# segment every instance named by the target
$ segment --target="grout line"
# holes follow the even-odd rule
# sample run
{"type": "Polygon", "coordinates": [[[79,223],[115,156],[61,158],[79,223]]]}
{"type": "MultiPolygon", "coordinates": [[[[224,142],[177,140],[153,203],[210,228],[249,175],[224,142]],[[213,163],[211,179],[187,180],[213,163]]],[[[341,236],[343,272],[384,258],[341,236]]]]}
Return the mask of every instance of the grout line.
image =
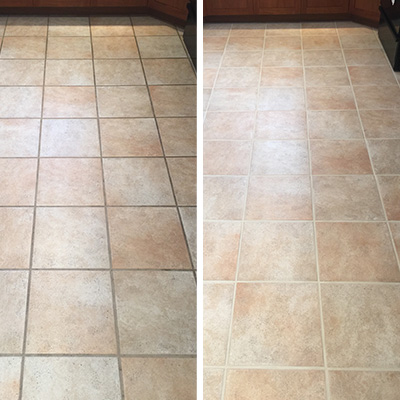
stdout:
{"type": "MultiPolygon", "coordinates": [[[[28,353],[24,355],[31,358],[38,357],[44,357],[48,358],[61,357],[74,357],[83,358],[87,357],[98,358],[106,357],[115,358],[119,357],[124,358],[195,358],[196,356],[192,354],[167,354],[163,353],[157,354],[134,354],[124,353],[119,356],[113,353],[104,354],[92,353],[94,354],[88,353],[28,353]]],[[[21,353],[3,353],[5,354],[0,354],[0,358],[11,357],[21,357],[21,353]]]]}
{"type": "Polygon", "coordinates": [[[374,285],[395,286],[399,286],[400,281],[332,281],[320,280],[318,283],[318,280],[307,280],[309,281],[301,280],[261,280],[242,280],[240,279],[236,281],[234,280],[205,280],[204,283],[211,284],[228,284],[230,285],[236,282],[246,284],[275,284],[279,285],[284,284],[295,284],[320,284],[325,286],[328,285],[344,284],[351,285],[374,285]]]}

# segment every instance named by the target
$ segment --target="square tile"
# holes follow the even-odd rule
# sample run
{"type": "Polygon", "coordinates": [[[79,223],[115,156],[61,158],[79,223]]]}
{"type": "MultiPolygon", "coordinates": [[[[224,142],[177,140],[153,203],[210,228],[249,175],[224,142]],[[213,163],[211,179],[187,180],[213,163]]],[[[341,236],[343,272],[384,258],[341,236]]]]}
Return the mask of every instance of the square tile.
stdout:
{"type": "Polygon", "coordinates": [[[147,118],[145,119],[135,118],[137,119],[100,119],[100,127],[103,157],[118,156],[118,157],[129,156],[162,156],[162,150],[157,130],[157,127],[154,119],[147,118]]]}
{"type": "Polygon", "coordinates": [[[263,54],[263,67],[302,67],[303,63],[302,53],[301,50],[273,50],[267,49],[263,54]]]}
{"type": "Polygon", "coordinates": [[[383,202],[386,212],[387,218],[390,220],[400,220],[400,176],[379,176],[378,181],[383,202]]]}
{"type": "Polygon", "coordinates": [[[400,93],[400,88],[395,86],[354,86],[355,97],[358,105],[359,109],[383,110],[388,109],[395,109],[397,110],[400,106],[392,100],[397,97],[400,93]]]}
{"type": "Polygon", "coordinates": [[[306,50],[303,52],[304,60],[304,64],[306,67],[329,66],[329,67],[340,66],[345,66],[343,55],[341,50],[306,50]]]}
{"type": "Polygon", "coordinates": [[[383,368],[387,369],[398,368],[400,364],[400,354],[399,350],[400,342],[400,293],[398,284],[373,285],[369,284],[321,284],[322,305],[325,329],[325,340],[327,355],[328,367],[374,368],[383,368]]]}
{"type": "MultiPolygon", "coordinates": [[[[0,335],[1,339],[0,346],[0,350],[2,354],[21,353],[23,348],[24,332],[26,307],[28,287],[28,271],[0,271],[0,302],[2,309],[0,315],[2,322],[0,326],[0,335]]],[[[0,395],[2,391],[2,380],[0,377],[0,395]]]]}
{"type": "Polygon", "coordinates": [[[0,207],[0,255],[0,268],[29,268],[32,231],[33,217],[33,208],[10,208],[0,207]]]}
{"type": "Polygon", "coordinates": [[[230,33],[230,37],[259,37],[263,38],[265,34],[265,30],[268,24],[264,23],[255,23],[255,22],[250,24],[248,23],[234,23],[232,26],[230,33]]]}
{"type": "Polygon", "coordinates": [[[2,357],[0,360],[0,394],[1,398],[9,400],[17,400],[19,396],[20,378],[21,362],[21,358],[17,357],[2,357]]]}
{"type": "Polygon", "coordinates": [[[397,254],[400,255],[400,223],[398,222],[390,222],[389,224],[393,239],[393,240],[397,254]]]}
{"type": "Polygon", "coordinates": [[[198,267],[197,266],[197,211],[196,207],[180,207],[179,210],[182,220],[184,230],[189,249],[192,261],[194,268],[198,267]]]}
{"type": "Polygon", "coordinates": [[[230,34],[232,26],[232,23],[205,23],[203,24],[204,30],[204,35],[205,37],[214,36],[228,37],[230,34]]]}
{"type": "Polygon", "coordinates": [[[114,271],[114,279],[121,350],[122,354],[194,354],[196,350],[196,289],[192,272],[153,271],[114,271]]]}
{"type": "Polygon", "coordinates": [[[135,37],[119,37],[117,41],[114,37],[93,37],[92,39],[94,58],[97,59],[124,59],[139,58],[138,49],[136,43],[135,37]]]}
{"type": "Polygon", "coordinates": [[[189,269],[191,265],[185,240],[177,212],[174,208],[148,207],[132,208],[124,208],[110,208],[108,212],[112,258],[113,268],[158,269],[189,269]]]}
{"type": "Polygon", "coordinates": [[[332,281],[400,281],[400,276],[394,251],[387,226],[383,223],[317,223],[317,237],[319,261],[320,275],[321,280],[332,281]]]}
{"type": "Polygon", "coordinates": [[[240,67],[233,68],[220,68],[218,76],[215,83],[215,87],[220,88],[240,88],[257,87],[259,83],[260,75],[260,68],[248,67],[244,68],[240,67]]]}
{"type": "Polygon", "coordinates": [[[336,23],[334,22],[306,22],[301,24],[301,34],[304,36],[315,36],[319,35],[323,36],[328,35],[337,35],[336,23]]]}
{"type": "Polygon", "coordinates": [[[341,44],[343,49],[377,49],[381,48],[381,45],[377,38],[374,34],[341,34],[340,37],[341,44]]]}
{"type": "Polygon", "coordinates": [[[119,87],[97,87],[97,98],[99,110],[99,117],[152,117],[153,115],[148,92],[147,87],[129,86],[121,86],[119,87]]]}
{"type": "Polygon", "coordinates": [[[359,34],[369,35],[373,34],[374,28],[361,24],[351,21],[337,21],[336,24],[338,33],[340,36],[347,35],[361,35],[359,34]]]}
{"type": "Polygon", "coordinates": [[[4,159],[0,159],[0,186],[2,189],[0,192],[0,206],[23,206],[34,205],[36,184],[37,164],[37,159],[18,159],[6,158],[4,159]]]}
{"type": "Polygon", "coordinates": [[[29,353],[52,354],[68,353],[73,354],[107,354],[116,352],[116,342],[112,301],[112,290],[109,272],[89,271],[32,271],[26,350],[29,353]]]}
{"type": "Polygon", "coordinates": [[[344,54],[346,61],[347,65],[351,66],[354,65],[367,65],[365,66],[376,65],[387,66],[388,62],[385,56],[385,53],[380,49],[345,49],[344,54]]]}
{"type": "Polygon", "coordinates": [[[221,398],[223,385],[224,375],[224,369],[208,368],[204,368],[203,373],[203,386],[204,400],[218,400],[221,398]]]}
{"type": "Polygon", "coordinates": [[[245,365],[262,366],[323,366],[320,318],[317,284],[309,283],[294,284],[276,283],[238,283],[236,291],[236,297],[229,358],[229,364],[237,366],[245,365]]]}
{"type": "Polygon", "coordinates": [[[227,44],[226,49],[227,53],[232,51],[236,52],[243,51],[263,51],[264,38],[238,37],[230,37],[227,44]]]}
{"type": "Polygon", "coordinates": [[[266,29],[266,35],[267,37],[272,36],[300,36],[301,34],[301,24],[296,22],[271,22],[267,24],[266,29]]]}
{"type": "Polygon", "coordinates": [[[283,88],[265,87],[259,89],[258,110],[265,111],[301,110],[305,109],[305,97],[303,88],[283,88]]]}
{"type": "Polygon", "coordinates": [[[137,40],[141,57],[144,58],[186,58],[186,53],[179,36],[147,36],[145,37],[137,37],[137,40]]]}
{"type": "Polygon", "coordinates": [[[88,17],[65,17],[60,16],[56,17],[49,17],[49,28],[48,32],[49,36],[90,36],[89,19],[88,17]]]}
{"type": "Polygon", "coordinates": [[[400,149],[400,140],[395,140],[369,140],[368,143],[370,151],[372,161],[374,168],[376,174],[400,174],[400,161],[398,156],[400,149]]]}
{"type": "Polygon", "coordinates": [[[42,100],[42,87],[0,87],[0,98],[7,99],[7,102],[0,103],[0,118],[41,118],[42,100]]]}
{"type": "Polygon", "coordinates": [[[218,72],[218,68],[204,68],[203,73],[203,88],[208,88],[212,89],[214,86],[218,72]]]}
{"type": "Polygon", "coordinates": [[[48,17],[32,16],[8,16],[7,24],[5,32],[5,36],[43,36],[47,36],[48,22],[48,17]]]}
{"type": "Polygon", "coordinates": [[[204,123],[203,131],[204,139],[216,139],[246,140],[251,139],[254,131],[255,123],[255,112],[207,112],[207,114],[204,123]]]}
{"type": "Polygon", "coordinates": [[[307,139],[306,122],[306,113],[303,111],[262,111],[257,113],[256,129],[254,137],[257,139],[307,139]]]}
{"type": "Polygon", "coordinates": [[[272,86],[295,87],[300,87],[304,86],[303,68],[297,67],[269,67],[262,69],[261,80],[261,86],[272,86]]]}
{"type": "Polygon", "coordinates": [[[102,176],[102,172],[100,159],[59,158],[43,158],[40,163],[37,201],[38,205],[62,205],[66,206],[79,205],[104,205],[102,176]]]}
{"type": "Polygon", "coordinates": [[[329,35],[317,36],[303,36],[303,50],[340,50],[340,43],[338,37],[334,35],[330,36],[329,35]]]}
{"type": "Polygon", "coordinates": [[[267,34],[265,41],[265,50],[282,50],[280,51],[287,50],[301,50],[301,39],[299,35],[298,37],[292,36],[272,36],[267,34]]]}
{"type": "Polygon", "coordinates": [[[219,51],[222,53],[224,52],[227,42],[227,37],[204,37],[203,40],[203,48],[205,52],[213,51],[215,52],[219,51]]]}
{"type": "Polygon", "coordinates": [[[46,51],[46,37],[4,37],[3,40],[0,56],[0,58],[5,59],[12,59],[16,58],[21,59],[44,59],[46,51]]]}
{"type": "Polygon", "coordinates": [[[62,269],[97,268],[110,268],[109,261],[107,235],[106,229],[105,210],[102,208],[82,208],[78,207],[68,208],[43,208],[41,207],[37,209],[35,226],[35,232],[33,254],[33,268],[58,268],[62,269]]]}
{"type": "Polygon", "coordinates": [[[143,64],[146,75],[147,81],[149,85],[187,84],[196,84],[196,76],[188,59],[182,59],[147,59],[143,60],[143,64]]]}
{"type": "Polygon", "coordinates": [[[93,17],[90,17],[91,32],[93,37],[102,36],[116,36],[120,37],[125,36],[133,36],[133,29],[131,21],[128,16],[97,16],[93,17]]]}
{"type": "Polygon", "coordinates": [[[317,220],[344,220],[349,221],[354,220],[375,221],[384,219],[383,211],[375,179],[372,175],[358,176],[314,176],[315,211],[317,220]]]}
{"type": "Polygon", "coordinates": [[[185,117],[196,117],[196,85],[187,86],[179,85],[177,86],[150,86],[149,88],[155,114],[158,117],[176,117],[180,116],[185,117]]]}
{"type": "Polygon", "coordinates": [[[134,30],[136,36],[160,36],[177,35],[177,31],[175,27],[155,18],[147,16],[133,16],[131,17],[134,30]]]}
{"type": "Polygon", "coordinates": [[[46,78],[45,85],[62,86],[60,85],[71,86],[75,85],[78,86],[93,86],[94,82],[93,65],[91,60],[47,60],[46,65],[46,78]]]}
{"type": "Polygon", "coordinates": [[[93,119],[44,119],[42,123],[41,144],[41,148],[40,152],[42,157],[99,157],[100,153],[97,120],[93,119]]]}
{"type": "Polygon", "coordinates": [[[246,215],[246,219],[253,220],[258,220],[262,219],[271,220],[308,220],[312,219],[310,178],[304,174],[298,176],[254,176],[250,178],[249,189],[247,200],[246,215]]]}
{"type": "Polygon", "coordinates": [[[367,86],[372,85],[382,86],[385,85],[397,85],[397,82],[392,72],[392,69],[389,65],[381,66],[352,66],[348,67],[351,80],[353,85],[367,86]]]}
{"type": "Polygon", "coordinates": [[[139,60],[96,60],[94,61],[96,77],[96,85],[145,85],[144,75],[141,63],[139,60]]]}
{"type": "Polygon", "coordinates": [[[232,310],[234,298],[234,283],[209,283],[205,282],[203,285],[203,308],[204,312],[203,321],[203,338],[204,366],[220,366],[225,365],[231,319],[232,310]]]}
{"type": "Polygon", "coordinates": [[[257,88],[219,88],[213,90],[210,100],[209,105],[209,111],[256,111],[257,105],[257,95],[258,91],[257,88]]]}
{"type": "Polygon", "coordinates": [[[3,16],[1,17],[0,18],[0,35],[3,36],[5,29],[8,17],[9,16],[3,16]]]}
{"type": "Polygon", "coordinates": [[[355,103],[353,93],[351,87],[341,86],[331,87],[327,88],[323,87],[309,87],[306,89],[307,99],[307,105],[309,110],[344,110],[355,109],[355,103]]]}
{"type": "Polygon", "coordinates": [[[344,67],[331,67],[326,66],[322,67],[305,67],[305,74],[306,86],[311,87],[321,87],[344,86],[349,86],[350,82],[348,76],[347,69],[344,67]]]}
{"type": "Polygon", "coordinates": [[[92,118],[97,116],[95,92],[94,87],[67,87],[46,87],[44,95],[44,118],[81,118],[85,117],[92,118]]]}
{"type": "Polygon", "coordinates": [[[8,86],[28,86],[43,85],[44,69],[44,61],[40,60],[0,60],[0,84],[8,86]]]}
{"type": "MultiPolygon", "coordinates": [[[[251,52],[228,52],[224,53],[222,61],[221,67],[227,68],[238,67],[243,67],[241,68],[248,67],[259,68],[263,57],[262,51],[253,51],[251,52]]],[[[220,63],[214,66],[219,68],[220,63]]]]}
{"type": "Polygon", "coordinates": [[[107,205],[146,205],[159,206],[174,205],[174,199],[168,174],[164,159],[160,158],[103,158],[104,177],[107,205]]]}
{"type": "Polygon", "coordinates": [[[298,280],[304,281],[309,280],[316,280],[317,276],[314,241],[313,226],[311,222],[289,223],[246,222],[244,226],[240,257],[239,280],[251,281],[256,280],[287,280],[291,281],[298,280]]]}
{"type": "Polygon", "coordinates": [[[400,124],[400,113],[396,110],[368,110],[366,111],[360,111],[360,116],[364,127],[364,131],[367,138],[385,138],[400,139],[400,131],[397,129],[400,124]]]}
{"type": "Polygon", "coordinates": [[[161,398],[196,400],[196,360],[191,358],[122,358],[122,368],[125,396],[127,400],[133,400],[139,398],[143,400],[153,400],[158,397],[161,398]]]}
{"type": "MultiPolygon", "coordinates": [[[[218,68],[222,59],[222,54],[217,52],[204,52],[203,55],[203,65],[204,69],[209,68],[218,68]]],[[[261,53],[259,57],[261,61],[261,53]]]]}
{"type": "Polygon", "coordinates": [[[92,52],[90,38],[88,37],[59,37],[49,36],[48,40],[47,53],[47,59],[92,59],[92,52]]]}

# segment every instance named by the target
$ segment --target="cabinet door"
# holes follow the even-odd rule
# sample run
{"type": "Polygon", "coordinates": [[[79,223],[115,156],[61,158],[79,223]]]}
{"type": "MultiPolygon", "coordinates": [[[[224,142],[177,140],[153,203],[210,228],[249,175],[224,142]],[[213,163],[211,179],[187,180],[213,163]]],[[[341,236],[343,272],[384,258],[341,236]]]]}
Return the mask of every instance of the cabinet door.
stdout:
{"type": "Polygon", "coordinates": [[[35,7],[89,7],[90,5],[90,0],[81,0],[83,1],[77,0],[34,0],[33,2],[35,7]]]}
{"type": "Polygon", "coordinates": [[[378,23],[380,15],[379,10],[379,0],[351,0],[350,5],[350,11],[352,14],[362,18],[370,20],[372,22],[378,23]]]}
{"type": "Polygon", "coordinates": [[[209,15],[250,15],[254,14],[253,4],[253,0],[204,0],[208,16],[209,15]]]}
{"type": "Polygon", "coordinates": [[[103,7],[146,7],[147,5],[147,0],[91,0],[91,6],[98,7],[96,6],[103,7]]]}
{"type": "Polygon", "coordinates": [[[349,0],[305,0],[305,8],[304,12],[310,14],[319,14],[340,13],[347,13],[349,9],[349,0]]]}
{"type": "Polygon", "coordinates": [[[32,7],[33,5],[33,0],[0,0],[0,7],[32,7]]]}
{"type": "Polygon", "coordinates": [[[301,13],[301,0],[255,0],[255,10],[257,14],[272,15],[295,14],[301,13]]]}
{"type": "Polygon", "coordinates": [[[150,8],[156,11],[179,19],[185,21],[187,17],[188,12],[187,7],[188,0],[148,0],[148,4],[150,8]]]}

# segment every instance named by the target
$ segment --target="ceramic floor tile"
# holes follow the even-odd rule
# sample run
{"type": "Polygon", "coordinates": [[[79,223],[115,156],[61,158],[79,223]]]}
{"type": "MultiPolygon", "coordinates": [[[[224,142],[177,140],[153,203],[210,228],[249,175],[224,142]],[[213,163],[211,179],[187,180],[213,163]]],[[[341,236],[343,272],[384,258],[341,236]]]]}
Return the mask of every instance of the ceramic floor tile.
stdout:
{"type": "Polygon", "coordinates": [[[93,17],[90,17],[90,23],[92,36],[96,37],[101,36],[111,37],[114,36],[120,37],[127,36],[133,36],[133,29],[131,21],[128,16],[97,16],[93,17]]]}
{"type": "Polygon", "coordinates": [[[157,127],[154,120],[149,118],[147,119],[136,118],[134,119],[100,119],[100,126],[102,149],[103,157],[111,157],[116,156],[120,157],[129,156],[162,156],[162,151],[160,141],[158,136],[157,127]]]}
{"type": "Polygon", "coordinates": [[[255,87],[258,85],[260,76],[260,69],[252,67],[242,68],[234,67],[236,68],[221,68],[215,83],[215,87],[220,88],[238,88],[242,87],[244,88],[255,87]]]}
{"type": "Polygon", "coordinates": [[[183,206],[195,206],[197,198],[196,184],[197,170],[197,159],[192,157],[193,158],[169,158],[167,162],[171,177],[173,187],[178,205],[183,206]]]}
{"type": "Polygon", "coordinates": [[[354,35],[367,34],[371,34],[373,33],[373,29],[374,28],[351,21],[337,21],[336,23],[338,34],[343,35],[354,35]]]}
{"type": "Polygon", "coordinates": [[[41,207],[37,209],[35,225],[35,232],[33,252],[33,268],[66,268],[70,269],[89,268],[109,268],[108,244],[107,239],[105,212],[104,208],[82,208],[78,207],[68,208],[43,208],[41,207]]]}
{"type": "Polygon", "coordinates": [[[390,222],[390,229],[392,233],[392,235],[395,247],[398,255],[400,255],[400,223],[398,222],[390,222]]]}
{"type": "Polygon", "coordinates": [[[239,273],[238,276],[239,280],[251,281],[260,280],[317,280],[313,227],[311,222],[291,223],[246,222],[244,228],[241,249],[239,273]]]}
{"type": "Polygon", "coordinates": [[[369,110],[367,111],[360,111],[361,118],[364,128],[365,134],[367,138],[385,138],[400,139],[400,133],[397,128],[400,124],[400,113],[396,110],[369,110]]]}
{"type": "Polygon", "coordinates": [[[340,35],[340,39],[343,49],[376,49],[381,47],[380,43],[374,34],[344,34],[340,35]]]}
{"type": "Polygon", "coordinates": [[[378,285],[364,284],[322,284],[321,290],[325,332],[325,339],[327,355],[327,362],[329,367],[376,368],[383,368],[388,369],[399,368],[400,362],[400,317],[399,308],[400,304],[399,285],[395,284],[378,285]]]}
{"type": "Polygon", "coordinates": [[[44,70],[44,61],[40,60],[0,60],[0,85],[15,86],[33,86],[37,85],[39,86],[43,84],[44,70]]]}
{"type": "Polygon", "coordinates": [[[0,268],[22,268],[26,269],[29,268],[32,229],[33,219],[33,208],[8,208],[2,207],[0,210],[0,234],[0,268]]]}
{"type": "Polygon", "coordinates": [[[0,18],[0,35],[3,36],[5,29],[7,21],[8,16],[3,16],[1,17],[0,18]]]}
{"type": "Polygon", "coordinates": [[[346,61],[347,65],[351,66],[360,65],[364,65],[368,66],[375,65],[387,66],[388,62],[385,56],[385,53],[380,49],[344,49],[344,54],[346,61]]]}
{"type": "Polygon", "coordinates": [[[60,16],[56,17],[49,17],[49,28],[48,32],[49,36],[90,36],[89,19],[88,17],[65,17],[60,16]]]}
{"type": "Polygon", "coordinates": [[[183,269],[190,268],[190,261],[181,225],[176,210],[172,208],[151,208],[147,207],[131,208],[108,208],[108,214],[113,268],[132,268],[139,269],[143,268],[156,269],[183,269]]]}
{"type": "Polygon", "coordinates": [[[182,220],[183,226],[191,257],[195,269],[197,262],[197,211],[196,207],[180,207],[179,210],[182,220]]]}
{"type": "Polygon", "coordinates": [[[3,40],[0,56],[0,58],[13,59],[17,58],[20,59],[44,59],[46,50],[46,37],[5,37],[3,40]]]}
{"type": "Polygon", "coordinates": [[[25,362],[23,396],[22,400],[39,400],[50,396],[55,400],[61,400],[70,397],[82,396],[88,400],[110,399],[111,400],[121,400],[118,364],[117,358],[107,357],[28,357],[25,362]]]}
{"type": "Polygon", "coordinates": [[[21,363],[21,358],[15,357],[2,357],[0,360],[0,395],[2,399],[11,400],[17,400],[19,397],[20,377],[21,363]]]}
{"type": "Polygon", "coordinates": [[[177,31],[175,27],[166,23],[165,22],[155,18],[146,16],[132,16],[132,20],[134,31],[136,36],[160,36],[177,35],[177,31]]]}
{"type": "Polygon", "coordinates": [[[232,25],[231,23],[205,23],[203,24],[204,30],[203,36],[206,37],[228,37],[230,33],[232,25]]]}
{"type": "Polygon", "coordinates": [[[275,50],[267,49],[263,55],[263,67],[302,67],[303,63],[302,56],[302,52],[299,50],[275,50]]]}
{"type": "Polygon", "coordinates": [[[370,109],[374,110],[383,109],[396,109],[396,110],[400,107],[397,103],[392,100],[397,97],[400,93],[399,87],[393,86],[354,86],[354,90],[357,103],[359,109],[370,109]]]}
{"type": "Polygon", "coordinates": [[[343,57],[341,50],[306,50],[303,52],[304,58],[304,65],[308,67],[327,66],[325,67],[343,66],[345,65],[343,57]]]}
{"type": "Polygon", "coordinates": [[[144,37],[137,37],[137,40],[141,57],[144,58],[173,58],[186,57],[185,50],[179,37],[177,36],[148,36],[144,37]]]}
{"type": "Polygon", "coordinates": [[[92,59],[92,52],[90,38],[88,37],[57,37],[51,36],[48,38],[48,42],[47,55],[48,59],[92,59]]]}
{"type": "Polygon", "coordinates": [[[308,87],[306,91],[307,93],[307,105],[309,110],[344,110],[355,109],[355,103],[353,93],[350,87],[342,86],[335,87],[308,87]]]}
{"type": "Polygon", "coordinates": [[[258,106],[258,110],[265,111],[273,111],[296,110],[303,110],[305,107],[305,99],[304,92],[303,88],[296,88],[290,87],[280,88],[268,87],[264,87],[259,90],[258,106]]]}
{"type": "Polygon", "coordinates": [[[317,36],[303,36],[303,50],[340,50],[340,44],[339,40],[337,36],[317,36]]]}
{"type": "MultiPolygon", "coordinates": [[[[203,65],[204,69],[209,68],[218,68],[222,59],[222,54],[218,52],[204,52],[203,57],[203,65]]],[[[260,53],[259,59],[261,60],[261,55],[260,53]]],[[[231,65],[224,65],[229,67],[231,65]]]]}
{"type": "Polygon", "coordinates": [[[204,130],[204,139],[219,139],[244,140],[251,139],[254,131],[255,119],[255,113],[251,112],[208,112],[204,122],[203,132],[204,130]]]}
{"type": "Polygon", "coordinates": [[[218,74],[218,68],[204,68],[203,73],[203,88],[208,88],[212,89],[214,86],[216,78],[218,74]]]}
{"type": "Polygon", "coordinates": [[[38,205],[62,205],[66,206],[79,205],[104,205],[101,165],[100,159],[49,158],[47,159],[43,158],[40,163],[37,201],[38,205]]]}
{"type": "Polygon", "coordinates": [[[267,34],[265,41],[265,50],[275,50],[273,51],[282,50],[301,50],[301,39],[299,35],[299,37],[283,36],[272,36],[267,34]]]}
{"type": "Polygon", "coordinates": [[[143,158],[105,158],[103,160],[105,191],[108,205],[118,206],[135,205],[144,205],[159,206],[174,205],[174,200],[171,185],[169,179],[167,170],[164,159],[160,158],[153,158],[149,159],[143,158]]]}
{"type": "Polygon", "coordinates": [[[248,365],[259,366],[321,366],[323,362],[317,284],[253,283],[238,283],[236,291],[236,298],[233,319],[229,364],[236,366],[248,365]],[[247,352],[242,352],[244,347],[247,352]]]}
{"type": "Polygon", "coordinates": [[[209,110],[212,111],[255,111],[257,103],[257,88],[217,88],[219,89],[214,89],[210,99],[209,110]]]}
{"type": "Polygon", "coordinates": [[[191,358],[183,358],[179,359],[171,358],[122,358],[122,369],[124,380],[125,396],[127,400],[134,400],[139,397],[143,400],[152,400],[159,398],[182,400],[196,400],[196,360],[191,358]]]}
{"type": "Polygon", "coordinates": [[[236,52],[245,51],[259,51],[263,50],[264,38],[240,37],[230,37],[227,44],[226,49],[227,53],[232,51],[236,52]]]}
{"type": "Polygon", "coordinates": [[[400,140],[369,140],[368,143],[370,151],[372,161],[374,168],[376,174],[400,174],[400,161],[398,156],[400,149],[400,140]]]}
{"type": "Polygon", "coordinates": [[[48,60],[46,63],[46,79],[45,84],[55,86],[71,86],[75,85],[80,86],[94,86],[93,67],[91,60],[48,60]]]}
{"type": "Polygon", "coordinates": [[[301,24],[301,34],[304,36],[315,36],[320,35],[324,36],[329,35],[337,35],[336,23],[328,21],[329,22],[305,22],[301,24]]]}
{"type": "Polygon", "coordinates": [[[268,23],[266,29],[266,36],[300,36],[301,34],[301,24],[296,22],[271,22],[273,23],[268,23]]]}
{"type": "Polygon", "coordinates": [[[139,58],[138,49],[136,43],[135,37],[119,37],[117,42],[114,37],[94,37],[92,40],[94,59],[125,59],[139,58]]]}
{"type": "Polygon", "coordinates": [[[147,59],[143,60],[143,64],[146,75],[147,81],[149,85],[187,84],[196,84],[196,77],[192,67],[188,59],[182,59],[147,59]]]}
{"type": "Polygon", "coordinates": [[[223,52],[226,46],[227,42],[227,37],[204,37],[203,41],[203,45],[204,51],[218,51],[223,52]]]}
{"type": "Polygon", "coordinates": [[[8,16],[7,24],[5,32],[5,36],[46,36],[47,32],[48,18],[46,17],[32,16],[8,16]]]}
{"type": "Polygon", "coordinates": [[[42,157],[100,157],[100,151],[97,121],[94,119],[46,119],[42,121],[41,148],[40,152],[42,157]]]}
{"type": "Polygon", "coordinates": [[[378,179],[380,190],[387,216],[388,220],[400,220],[400,176],[379,176],[378,179]]]}
{"type": "Polygon", "coordinates": [[[145,83],[144,75],[140,60],[95,60],[94,63],[95,67],[96,81],[96,85],[144,85],[145,83]]]}
{"type": "Polygon", "coordinates": [[[296,176],[292,176],[253,176],[250,180],[246,211],[246,219],[255,220],[265,219],[270,220],[308,220],[312,219],[310,178],[304,175],[296,176]]]}
{"type": "Polygon", "coordinates": [[[326,66],[322,67],[305,67],[305,74],[306,86],[311,87],[320,87],[345,86],[349,86],[350,84],[347,71],[345,67],[329,67],[326,66]]]}
{"type": "Polygon", "coordinates": [[[194,354],[196,350],[196,289],[192,273],[188,272],[156,271],[115,271],[114,279],[121,351],[124,354],[194,354]]]}
{"type": "Polygon", "coordinates": [[[349,71],[350,77],[353,85],[365,86],[374,85],[380,86],[385,85],[397,85],[397,82],[392,72],[392,67],[388,66],[350,66],[349,71]]]}
{"type": "Polygon", "coordinates": [[[204,400],[220,400],[222,393],[224,373],[224,369],[204,368],[203,377],[203,386],[204,400]]]}
{"type": "Polygon", "coordinates": [[[54,354],[66,353],[73,354],[108,354],[116,352],[116,341],[114,325],[111,282],[109,272],[89,271],[33,271],[32,275],[29,307],[26,349],[27,353],[54,354]]]}
{"type": "Polygon", "coordinates": [[[263,68],[262,71],[261,82],[261,86],[269,86],[298,87],[302,87],[304,84],[303,68],[297,67],[284,67],[286,68],[278,67],[271,67],[267,68],[263,68]]]}
{"type": "MultiPolygon", "coordinates": [[[[262,51],[254,51],[252,52],[227,52],[224,54],[221,66],[225,68],[239,67],[244,68],[259,68],[261,64],[262,56],[262,51]]],[[[219,66],[219,62],[216,66],[217,67],[219,66]]]]}
{"type": "Polygon", "coordinates": [[[7,99],[7,102],[0,103],[0,118],[41,118],[42,100],[42,87],[0,87],[0,98],[7,99]]]}
{"type": "Polygon", "coordinates": [[[234,23],[231,28],[230,35],[232,37],[264,37],[267,24],[265,23],[254,23],[250,24],[246,23],[234,23]]]}

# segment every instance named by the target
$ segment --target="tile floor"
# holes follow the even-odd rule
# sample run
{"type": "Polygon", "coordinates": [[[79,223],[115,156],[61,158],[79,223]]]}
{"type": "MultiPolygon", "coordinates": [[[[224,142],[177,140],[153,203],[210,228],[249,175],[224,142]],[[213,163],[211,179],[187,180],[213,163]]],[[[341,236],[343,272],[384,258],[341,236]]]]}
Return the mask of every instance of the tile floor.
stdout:
{"type": "Polygon", "coordinates": [[[205,26],[204,55],[205,74],[204,177],[204,334],[205,400],[267,399],[282,400],[397,400],[400,381],[400,161],[399,77],[392,72],[374,30],[354,23],[332,23],[278,24],[209,24],[205,26]]]}
{"type": "Polygon", "coordinates": [[[178,399],[196,399],[195,340],[196,299],[195,278],[196,236],[195,231],[196,79],[177,28],[148,17],[10,17],[0,17],[0,255],[0,398],[6,400],[81,399],[106,400],[171,398],[178,399]]]}

